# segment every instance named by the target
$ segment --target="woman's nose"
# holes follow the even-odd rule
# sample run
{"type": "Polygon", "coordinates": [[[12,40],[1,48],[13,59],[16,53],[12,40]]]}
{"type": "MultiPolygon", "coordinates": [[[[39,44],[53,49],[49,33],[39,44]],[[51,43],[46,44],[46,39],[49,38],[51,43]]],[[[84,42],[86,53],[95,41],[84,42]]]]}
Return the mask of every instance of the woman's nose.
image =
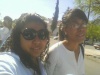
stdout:
{"type": "Polygon", "coordinates": [[[38,36],[36,36],[33,41],[34,43],[39,44],[41,41],[38,36]]]}

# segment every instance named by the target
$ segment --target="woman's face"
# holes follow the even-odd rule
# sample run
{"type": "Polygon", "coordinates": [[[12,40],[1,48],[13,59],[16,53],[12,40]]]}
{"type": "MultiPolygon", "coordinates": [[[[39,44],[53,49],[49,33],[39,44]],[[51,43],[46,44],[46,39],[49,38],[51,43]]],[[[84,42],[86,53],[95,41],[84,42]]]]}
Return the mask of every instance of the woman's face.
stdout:
{"type": "MultiPolygon", "coordinates": [[[[33,39],[30,39],[30,40],[29,39],[25,39],[22,34],[20,35],[20,43],[21,43],[21,46],[23,50],[26,51],[29,55],[31,55],[33,58],[36,58],[39,57],[41,53],[43,52],[45,49],[46,48],[46,45],[48,40],[46,37],[45,39],[40,39],[39,37],[41,36],[38,36],[38,32],[36,35],[33,39]]],[[[25,28],[27,28],[27,29],[35,30],[37,32],[39,31],[39,34],[40,32],[43,32],[38,30],[44,29],[44,25],[40,23],[28,23],[28,24],[26,24],[25,28],[22,30],[22,33],[23,33],[25,28]]],[[[27,34],[29,34],[30,33],[30,31],[27,32],[26,30],[26,36],[28,37],[27,34]]],[[[32,34],[34,34],[33,32],[32,34]]],[[[29,36],[30,37],[30,36],[29,36]]]]}
{"type": "Polygon", "coordinates": [[[69,26],[68,25],[65,29],[65,33],[67,36],[67,40],[70,41],[78,43],[82,43],[85,38],[86,34],[86,28],[87,30],[86,26],[87,27],[86,23],[82,20],[80,19],[76,19],[76,20],[70,23],[69,26]]]}

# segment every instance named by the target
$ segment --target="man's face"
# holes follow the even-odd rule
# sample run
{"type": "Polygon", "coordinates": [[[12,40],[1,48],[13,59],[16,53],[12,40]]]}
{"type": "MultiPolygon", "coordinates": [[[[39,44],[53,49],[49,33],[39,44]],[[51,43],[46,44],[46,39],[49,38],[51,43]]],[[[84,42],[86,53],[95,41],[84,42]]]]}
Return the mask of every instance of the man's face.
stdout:
{"type": "Polygon", "coordinates": [[[87,25],[86,24],[83,20],[79,19],[76,19],[76,20],[70,23],[68,27],[65,28],[65,33],[67,34],[68,40],[79,43],[83,42],[84,38],[85,40],[86,31],[87,27],[86,29],[87,25]]]}
{"type": "Polygon", "coordinates": [[[4,20],[3,25],[9,28],[10,26],[11,28],[12,22],[8,20],[4,20]]]}

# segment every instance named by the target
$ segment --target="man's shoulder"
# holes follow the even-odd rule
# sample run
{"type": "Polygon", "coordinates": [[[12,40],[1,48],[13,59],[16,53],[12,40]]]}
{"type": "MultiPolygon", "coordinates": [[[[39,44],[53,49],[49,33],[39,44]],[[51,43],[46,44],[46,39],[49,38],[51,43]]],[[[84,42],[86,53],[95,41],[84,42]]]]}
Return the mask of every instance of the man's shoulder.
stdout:
{"type": "Polygon", "coordinates": [[[60,50],[62,43],[63,42],[58,42],[56,43],[49,48],[50,53],[52,50],[52,52],[56,52],[60,50]]]}
{"type": "Polygon", "coordinates": [[[8,31],[10,30],[6,27],[4,27],[4,31],[8,31]]]}
{"type": "Polygon", "coordinates": [[[0,33],[3,32],[3,28],[4,30],[3,26],[1,29],[0,27],[0,33]]]}

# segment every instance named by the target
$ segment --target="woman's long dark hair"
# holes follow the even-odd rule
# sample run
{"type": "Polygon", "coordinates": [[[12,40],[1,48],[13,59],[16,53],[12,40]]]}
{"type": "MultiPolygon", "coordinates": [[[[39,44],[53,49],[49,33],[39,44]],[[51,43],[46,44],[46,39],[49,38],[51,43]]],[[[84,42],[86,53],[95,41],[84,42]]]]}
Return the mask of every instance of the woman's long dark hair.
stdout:
{"type": "MultiPolygon", "coordinates": [[[[47,28],[47,23],[45,23],[41,16],[40,16],[36,14],[31,15],[33,14],[26,14],[22,16],[21,16],[16,23],[16,25],[13,30],[10,38],[10,42],[9,46],[12,52],[13,52],[19,56],[22,62],[26,67],[31,68],[34,70],[40,75],[40,71],[39,66],[36,65],[34,61],[33,63],[33,58],[21,48],[20,39],[20,35],[21,31],[24,27],[26,24],[27,23],[33,22],[37,23],[41,23],[42,26],[43,24],[46,30],[47,28]]],[[[46,54],[47,54],[49,47],[49,30],[48,32],[48,39],[47,37],[48,41],[48,42],[44,51],[41,55],[40,58],[43,62],[44,59],[46,54]]]]}

